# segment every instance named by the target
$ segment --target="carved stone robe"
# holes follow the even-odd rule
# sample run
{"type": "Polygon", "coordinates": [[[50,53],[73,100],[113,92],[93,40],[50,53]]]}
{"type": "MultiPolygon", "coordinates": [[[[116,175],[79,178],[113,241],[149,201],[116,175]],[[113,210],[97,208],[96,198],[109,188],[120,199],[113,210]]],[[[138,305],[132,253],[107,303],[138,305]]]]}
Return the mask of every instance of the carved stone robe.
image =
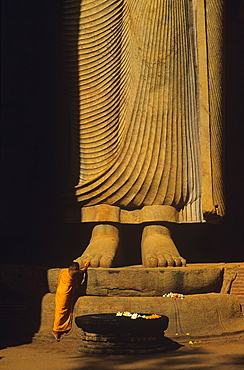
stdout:
{"type": "Polygon", "coordinates": [[[223,4],[222,0],[206,0],[206,7],[203,0],[86,0],[80,1],[64,0],[64,33],[71,113],[72,143],[71,184],[75,190],[75,198],[70,197],[70,205],[76,202],[83,211],[82,221],[99,221],[136,222],[151,221],[202,222],[206,213],[224,215],[222,168],[222,128],[223,4]]]}

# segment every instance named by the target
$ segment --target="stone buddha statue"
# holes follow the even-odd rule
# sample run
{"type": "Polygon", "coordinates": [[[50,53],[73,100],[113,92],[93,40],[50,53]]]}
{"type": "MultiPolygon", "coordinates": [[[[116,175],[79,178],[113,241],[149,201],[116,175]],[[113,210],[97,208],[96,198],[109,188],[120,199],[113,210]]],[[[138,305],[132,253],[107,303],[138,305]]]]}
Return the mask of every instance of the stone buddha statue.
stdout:
{"type": "Polygon", "coordinates": [[[222,88],[223,54],[223,22],[224,0],[80,0],[64,0],[64,46],[69,90],[72,148],[71,159],[70,191],[67,197],[67,220],[72,221],[77,213],[80,222],[90,222],[95,223],[89,244],[81,256],[76,259],[81,265],[88,259],[93,267],[115,267],[120,253],[119,224],[144,224],[141,240],[142,264],[147,267],[185,266],[186,261],[180,254],[171,237],[170,228],[171,223],[200,223],[208,221],[208,217],[223,216],[225,212],[223,190],[222,154],[223,98],[222,88]]]}

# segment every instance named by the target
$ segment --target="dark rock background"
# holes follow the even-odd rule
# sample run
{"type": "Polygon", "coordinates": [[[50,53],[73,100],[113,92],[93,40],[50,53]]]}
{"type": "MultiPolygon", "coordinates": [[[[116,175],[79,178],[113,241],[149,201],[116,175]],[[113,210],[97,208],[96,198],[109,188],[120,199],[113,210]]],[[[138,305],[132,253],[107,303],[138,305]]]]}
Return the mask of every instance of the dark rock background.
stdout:
{"type": "MultiPolygon", "coordinates": [[[[66,266],[87,244],[92,225],[63,224],[63,211],[61,199],[67,185],[69,162],[69,117],[66,85],[62,57],[61,34],[61,0],[35,2],[30,0],[9,0],[1,3],[1,31],[2,79],[1,109],[2,113],[1,126],[1,251],[0,264],[27,264],[53,267],[66,266]]],[[[226,141],[225,176],[227,212],[222,224],[218,225],[203,224],[189,225],[175,225],[174,239],[181,253],[190,262],[221,262],[244,261],[243,234],[244,223],[243,210],[243,154],[244,138],[242,129],[244,119],[243,80],[244,0],[227,0],[226,25],[226,141]]],[[[142,226],[122,225],[123,238],[129,263],[140,263],[139,248],[142,226]],[[135,253],[131,255],[131,245],[135,253]]]]}

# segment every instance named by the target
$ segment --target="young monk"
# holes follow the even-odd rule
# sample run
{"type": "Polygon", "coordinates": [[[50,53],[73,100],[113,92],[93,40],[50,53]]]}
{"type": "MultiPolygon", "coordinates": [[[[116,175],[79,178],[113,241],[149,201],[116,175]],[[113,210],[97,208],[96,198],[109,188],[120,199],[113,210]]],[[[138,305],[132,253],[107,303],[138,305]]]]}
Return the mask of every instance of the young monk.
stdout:
{"type": "Polygon", "coordinates": [[[73,262],[69,267],[62,270],[59,276],[55,300],[55,316],[52,334],[57,341],[59,341],[61,336],[66,333],[70,332],[72,325],[72,321],[74,302],[74,292],[77,287],[78,289],[78,275],[82,274],[83,276],[90,264],[87,260],[81,268],[80,267],[78,262],[73,262]]]}

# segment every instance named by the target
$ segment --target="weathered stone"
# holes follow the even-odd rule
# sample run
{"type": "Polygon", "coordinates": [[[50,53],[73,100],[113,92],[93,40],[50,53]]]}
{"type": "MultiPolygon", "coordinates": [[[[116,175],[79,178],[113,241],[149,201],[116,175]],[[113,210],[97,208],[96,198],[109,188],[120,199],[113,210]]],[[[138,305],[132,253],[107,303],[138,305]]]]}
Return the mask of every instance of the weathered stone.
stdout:
{"type": "MultiPolygon", "coordinates": [[[[229,284],[229,271],[242,271],[243,263],[218,264],[192,264],[182,268],[161,268],[150,269],[138,266],[115,269],[92,268],[88,270],[88,276],[87,289],[95,296],[87,295],[79,298],[74,307],[74,317],[87,314],[114,313],[118,311],[127,311],[141,313],[154,313],[167,316],[169,320],[169,326],[164,335],[174,338],[175,334],[184,335],[188,333],[194,336],[222,335],[224,333],[231,333],[244,330],[244,319],[238,297],[222,293],[209,293],[216,283],[217,292],[221,290],[221,283],[223,278],[228,280],[222,282],[223,289],[229,284]],[[183,299],[176,299],[161,297],[165,292],[160,293],[160,289],[166,288],[169,280],[177,290],[171,289],[175,293],[182,293],[182,289],[190,289],[183,299]],[[192,288],[199,289],[206,289],[204,294],[193,294],[192,288]],[[127,287],[133,288],[135,286],[141,289],[132,293],[127,287]],[[116,292],[121,296],[108,296],[118,288],[116,292]],[[184,285],[180,285],[180,277],[184,276],[184,285]],[[122,296],[124,291],[132,296],[122,296]]],[[[48,274],[48,280],[50,292],[43,297],[41,324],[37,337],[51,338],[51,333],[55,307],[55,294],[58,276],[60,269],[49,269],[48,274]]],[[[80,338],[81,334],[80,329],[74,324],[68,338],[80,338]]]]}
{"type": "MultiPolygon", "coordinates": [[[[244,318],[240,309],[240,305],[236,297],[227,294],[211,293],[204,294],[188,295],[183,299],[175,299],[163,297],[102,297],[88,296],[80,297],[75,305],[74,316],[103,313],[113,313],[127,311],[134,313],[144,313],[166,315],[169,319],[169,323],[168,328],[165,332],[165,336],[176,339],[175,334],[182,336],[197,337],[214,336],[243,331],[244,329],[244,318]]],[[[47,338],[49,333],[51,333],[55,306],[55,295],[50,293],[44,296],[42,304],[42,311],[41,326],[38,335],[39,338],[43,336],[47,338]]],[[[81,332],[74,323],[71,333],[69,334],[70,338],[81,338],[81,332]]]]}
{"type": "MultiPolygon", "coordinates": [[[[88,278],[86,291],[86,295],[105,296],[161,296],[166,293],[173,292],[178,292],[184,294],[188,294],[216,292],[220,292],[222,284],[223,274],[223,264],[211,265],[196,265],[192,264],[181,268],[174,267],[160,268],[145,268],[142,266],[137,266],[118,268],[89,268],[88,278]]],[[[49,269],[48,276],[49,289],[51,293],[55,293],[57,284],[57,279],[61,269],[49,269]]]]}

